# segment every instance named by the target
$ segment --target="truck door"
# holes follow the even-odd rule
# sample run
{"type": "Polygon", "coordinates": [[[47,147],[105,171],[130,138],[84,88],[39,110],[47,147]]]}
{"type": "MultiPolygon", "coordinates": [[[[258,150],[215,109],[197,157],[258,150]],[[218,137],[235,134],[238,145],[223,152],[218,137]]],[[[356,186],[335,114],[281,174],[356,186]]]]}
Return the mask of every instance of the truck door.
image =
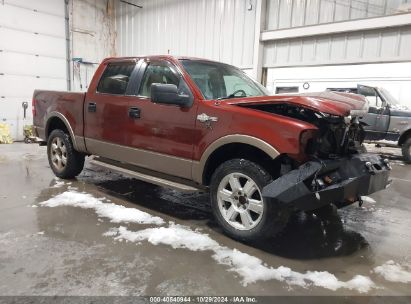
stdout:
{"type": "Polygon", "coordinates": [[[197,104],[194,100],[192,107],[188,108],[172,105],[156,104],[151,101],[151,85],[154,83],[175,84],[179,91],[193,96],[177,67],[171,62],[164,60],[157,60],[149,62],[142,62],[139,73],[140,77],[139,82],[135,88],[135,96],[129,99],[129,107],[130,115],[127,121],[128,138],[127,142],[133,156],[131,162],[136,165],[160,172],[172,175],[190,179],[193,153],[193,146],[196,136],[195,126],[197,110],[197,104]]]}
{"type": "Polygon", "coordinates": [[[367,124],[364,128],[366,131],[366,140],[379,140],[384,139],[386,134],[388,130],[389,120],[389,109],[386,103],[382,97],[378,92],[376,88],[362,85],[358,85],[358,94],[364,95],[369,103],[369,110],[367,114],[359,120],[367,124]]]}
{"type": "MultiPolygon", "coordinates": [[[[130,61],[110,62],[104,66],[104,64],[99,68],[104,70],[100,79],[93,79],[92,83],[86,96],[84,107],[84,134],[87,149],[90,153],[118,160],[120,146],[127,146],[127,134],[126,130],[127,126],[129,97],[125,95],[128,84],[136,65],[136,60],[128,60],[130,61]]],[[[101,75],[101,71],[97,70],[96,75],[101,75]]]]}

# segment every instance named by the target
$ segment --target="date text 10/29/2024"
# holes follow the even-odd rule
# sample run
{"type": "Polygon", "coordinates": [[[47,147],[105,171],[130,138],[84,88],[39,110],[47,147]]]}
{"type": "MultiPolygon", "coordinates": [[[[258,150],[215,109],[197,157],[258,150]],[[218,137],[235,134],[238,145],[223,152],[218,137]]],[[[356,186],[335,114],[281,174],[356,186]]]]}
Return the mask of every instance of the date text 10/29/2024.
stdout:
{"type": "Polygon", "coordinates": [[[149,299],[150,303],[258,303],[257,298],[253,297],[245,296],[233,296],[229,297],[223,296],[160,296],[158,297],[150,297],[149,299]]]}

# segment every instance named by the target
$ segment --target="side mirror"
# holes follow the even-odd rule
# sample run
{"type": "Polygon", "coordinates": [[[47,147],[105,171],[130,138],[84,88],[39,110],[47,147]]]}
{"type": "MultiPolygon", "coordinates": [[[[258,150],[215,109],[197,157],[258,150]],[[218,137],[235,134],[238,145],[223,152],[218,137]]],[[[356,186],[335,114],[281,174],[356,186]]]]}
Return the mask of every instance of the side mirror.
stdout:
{"type": "Polygon", "coordinates": [[[192,97],[189,95],[178,94],[178,90],[176,85],[172,84],[167,84],[153,83],[151,86],[151,101],[155,103],[165,104],[172,105],[177,105],[183,107],[187,107],[191,106],[192,102],[192,97]]]}

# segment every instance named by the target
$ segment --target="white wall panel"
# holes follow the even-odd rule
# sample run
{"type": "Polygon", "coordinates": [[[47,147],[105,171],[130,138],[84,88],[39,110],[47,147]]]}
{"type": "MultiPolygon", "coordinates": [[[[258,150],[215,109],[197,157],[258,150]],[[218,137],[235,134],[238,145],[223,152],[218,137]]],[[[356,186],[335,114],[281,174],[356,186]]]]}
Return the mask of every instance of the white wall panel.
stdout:
{"type": "Polygon", "coordinates": [[[4,2],[8,4],[18,6],[22,8],[26,8],[30,10],[34,10],[38,12],[51,14],[54,15],[64,17],[64,1],[54,0],[37,0],[33,1],[21,0],[5,0],[4,2]]]}
{"type": "Polygon", "coordinates": [[[280,1],[279,9],[278,28],[287,28],[291,27],[292,9],[293,0],[284,0],[280,1]]]}
{"type": "Polygon", "coordinates": [[[406,29],[401,29],[400,33],[399,48],[399,55],[400,57],[404,57],[409,56],[411,48],[411,28],[404,28],[406,29]]]}
{"type": "Polygon", "coordinates": [[[289,60],[292,60],[296,62],[300,62],[302,58],[302,41],[300,40],[296,41],[291,41],[289,44],[289,60]]]}
{"type": "Polygon", "coordinates": [[[380,33],[369,33],[364,35],[364,39],[363,52],[365,55],[366,53],[368,58],[377,58],[381,56],[381,51],[380,53],[381,47],[381,43],[380,39],[382,34],[380,33]]]}
{"type": "Polygon", "coordinates": [[[335,16],[334,15],[334,11],[336,7],[334,1],[322,0],[321,0],[319,10],[319,16],[318,23],[327,23],[332,22],[335,16]]]}
{"type": "Polygon", "coordinates": [[[0,68],[1,72],[7,75],[11,74],[14,75],[34,75],[42,77],[54,78],[58,78],[65,79],[65,75],[61,73],[66,70],[66,60],[58,58],[49,58],[41,56],[30,55],[12,52],[4,52],[0,52],[0,68]]]}
{"type": "Polygon", "coordinates": [[[230,63],[243,68],[252,67],[256,0],[247,1],[241,0],[142,0],[134,3],[142,5],[142,9],[117,1],[116,12],[117,47],[118,55],[127,56],[162,54],[167,54],[202,57],[230,63]],[[253,5],[249,11],[249,3],[253,5]]]}
{"type": "MultiPolygon", "coordinates": [[[[396,57],[399,52],[398,48],[399,46],[399,39],[400,39],[399,35],[400,35],[398,31],[394,31],[390,30],[391,31],[386,31],[382,33],[381,38],[381,57],[392,58],[392,57],[396,57]]],[[[411,57],[411,53],[410,51],[410,55],[411,57]]]]}
{"type": "Polygon", "coordinates": [[[1,10],[0,8],[0,25],[3,27],[37,33],[50,35],[58,37],[64,37],[65,29],[65,23],[60,21],[65,17],[52,15],[31,10],[25,9],[11,5],[5,4],[1,10]]]}
{"type": "Polygon", "coordinates": [[[353,33],[349,35],[347,35],[347,45],[346,58],[352,58],[352,60],[358,60],[360,59],[361,51],[361,44],[362,34],[360,33],[353,33]]]}
{"type": "Polygon", "coordinates": [[[64,0],[39,0],[33,1],[11,0],[0,1],[0,121],[10,124],[13,139],[23,139],[23,125],[32,123],[30,103],[34,89],[63,90],[67,89],[66,68],[66,51],[64,5],[64,0]],[[26,119],[24,121],[22,102],[29,102],[26,119]]]}
{"type": "Polygon", "coordinates": [[[25,53],[36,54],[48,57],[54,57],[65,58],[65,53],[66,43],[65,38],[60,38],[42,35],[36,35],[32,33],[23,31],[15,30],[4,28],[0,28],[0,49],[5,50],[18,52],[25,53]]]}
{"type": "MultiPolygon", "coordinates": [[[[305,16],[305,25],[313,25],[318,23],[320,10],[321,0],[307,0],[306,5],[305,16]]],[[[272,27],[271,27],[267,27],[267,29],[276,29],[272,27]]],[[[272,17],[267,16],[268,20],[272,17]]],[[[273,0],[269,0],[267,1],[271,1],[273,0]]]]}
{"type": "Polygon", "coordinates": [[[315,60],[311,62],[324,62],[329,61],[330,55],[330,51],[331,43],[330,45],[331,37],[321,36],[314,41],[315,45],[315,60]]]}
{"type": "Polygon", "coordinates": [[[343,36],[338,36],[334,37],[331,37],[330,46],[330,55],[329,53],[330,58],[332,58],[338,60],[343,60],[345,57],[346,52],[345,45],[345,37],[343,36]]]}
{"type": "Polygon", "coordinates": [[[24,101],[28,99],[31,100],[32,94],[35,89],[52,90],[66,90],[66,78],[37,78],[32,76],[12,75],[0,75],[0,85],[1,91],[0,96],[5,96],[5,99],[12,97],[22,97],[24,101]]]}
{"type": "Polygon", "coordinates": [[[310,39],[305,39],[303,40],[302,53],[302,60],[303,62],[307,62],[311,61],[315,59],[315,39],[309,38],[310,39]]]}
{"type": "Polygon", "coordinates": [[[305,23],[305,13],[306,1],[304,0],[294,0],[293,7],[292,15],[292,19],[291,24],[292,22],[292,27],[296,27],[303,26],[305,23]]]}

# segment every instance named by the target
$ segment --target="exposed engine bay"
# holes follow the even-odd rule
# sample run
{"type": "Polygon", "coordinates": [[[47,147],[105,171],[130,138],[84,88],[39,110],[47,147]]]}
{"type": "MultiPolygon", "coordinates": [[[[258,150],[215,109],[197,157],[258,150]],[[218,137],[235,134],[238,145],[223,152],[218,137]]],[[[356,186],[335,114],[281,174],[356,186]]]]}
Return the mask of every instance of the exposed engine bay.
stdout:
{"type": "Polygon", "coordinates": [[[283,103],[275,104],[241,105],[241,106],[270,113],[288,117],[308,122],[314,125],[318,128],[314,135],[307,139],[306,146],[306,154],[322,158],[334,159],[345,155],[357,153],[362,150],[362,143],[365,137],[365,133],[362,126],[357,117],[341,117],[319,112],[299,106],[283,103]]]}

